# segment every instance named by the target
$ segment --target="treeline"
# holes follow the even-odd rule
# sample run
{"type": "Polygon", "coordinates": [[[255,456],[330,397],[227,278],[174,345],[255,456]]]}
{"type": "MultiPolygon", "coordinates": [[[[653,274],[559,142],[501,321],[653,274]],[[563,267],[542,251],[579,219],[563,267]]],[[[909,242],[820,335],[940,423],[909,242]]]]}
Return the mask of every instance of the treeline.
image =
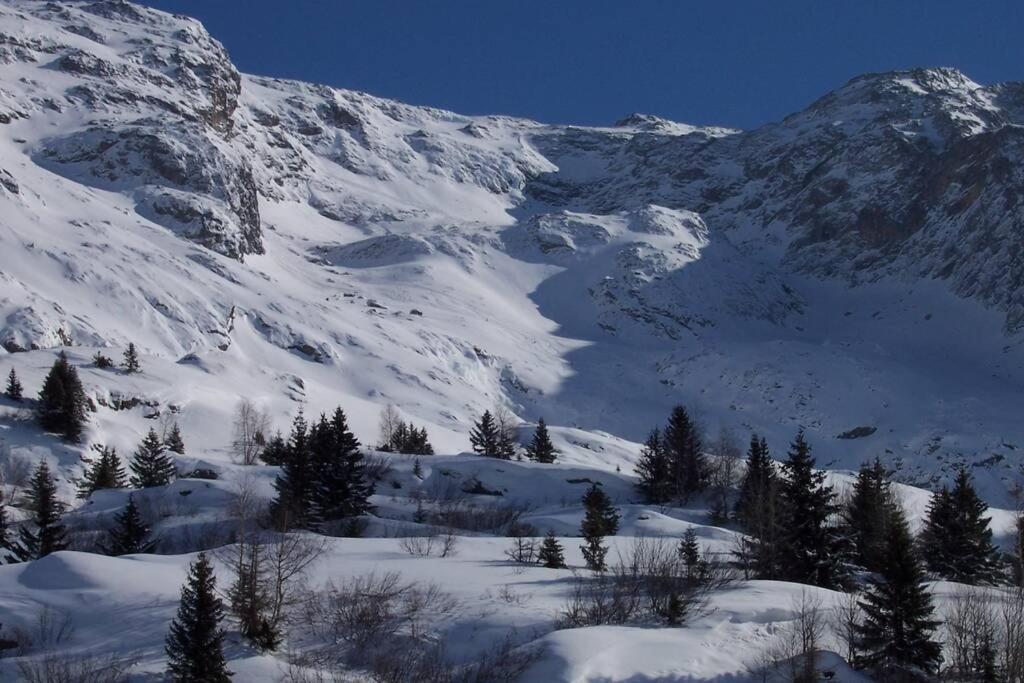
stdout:
{"type": "MultiPolygon", "coordinates": [[[[993,585],[1009,582],[1020,576],[1020,558],[1003,558],[993,544],[987,508],[975,489],[970,475],[964,467],[958,470],[951,486],[945,486],[932,497],[921,533],[915,538],[884,466],[878,459],[861,467],[849,495],[840,496],[817,465],[803,430],[798,432],[780,465],[774,462],[766,439],[753,434],[723,522],[734,524],[745,533],[734,552],[736,566],[750,578],[795,582],[857,593],[857,622],[850,624],[854,666],[878,672],[907,671],[937,672],[943,647],[936,634],[940,624],[926,582],[934,577],[974,585],[993,585]]],[[[708,493],[717,466],[705,457],[698,427],[682,406],[674,408],[665,427],[653,431],[644,445],[636,467],[639,492],[646,502],[656,504],[685,503],[698,493],[708,493]]],[[[976,674],[988,667],[995,652],[978,661],[976,674]]]]}

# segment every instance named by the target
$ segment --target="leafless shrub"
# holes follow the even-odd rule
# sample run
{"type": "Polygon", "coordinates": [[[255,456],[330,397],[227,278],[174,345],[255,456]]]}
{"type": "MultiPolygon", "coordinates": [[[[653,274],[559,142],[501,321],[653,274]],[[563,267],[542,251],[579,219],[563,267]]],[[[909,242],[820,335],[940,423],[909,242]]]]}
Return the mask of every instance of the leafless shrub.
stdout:
{"type": "Polygon", "coordinates": [[[375,454],[366,454],[364,458],[365,471],[368,478],[375,483],[383,480],[392,472],[391,461],[387,457],[375,454]]]}
{"type": "Polygon", "coordinates": [[[507,604],[517,606],[523,606],[532,596],[529,594],[524,594],[520,593],[510,584],[504,584],[498,589],[497,597],[507,604]]]}
{"type": "Polygon", "coordinates": [[[818,680],[817,655],[826,627],[826,619],[819,597],[805,590],[793,600],[794,619],[780,628],[776,633],[773,642],[759,653],[747,666],[749,673],[761,681],[780,680],[796,683],[810,683],[818,680]]]}
{"type": "Polygon", "coordinates": [[[245,465],[255,465],[262,449],[266,442],[266,435],[270,427],[269,415],[247,398],[241,398],[236,407],[232,435],[232,451],[235,463],[245,465]]]}
{"type": "Polygon", "coordinates": [[[844,650],[843,655],[845,660],[852,664],[856,662],[860,654],[858,649],[859,635],[858,630],[863,620],[863,611],[859,602],[859,595],[855,593],[846,593],[832,610],[830,621],[831,629],[835,637],[843,646],[844,650]]]}
{"type": "Polygon", "coordinates": [[[395,433],[402,421],[397,409],[394,405],[389,403],[381,411],[379,422],[379,428],[380,444],[384,446],[390,445],[393,441],[395,433]]]}
{"type": "Polygon", "coordinates": [[[474,532],[484,532],[502,536],[512,534],[522,516],[532,509],[529,504],[520,502],[483,503],[466,500],[450,500],[439,502],[430,516],[433,522],[440,526],[474,532]]]}
{"type": "Polygon", "coordinates": [[[439,557],[445,558],[455,554],[458,538],[451,527],[426,526],[420,534],[402,537],[399,542],[401,548],[410,555],[416,557],[428,557],[435,554],[439,557]]]}
{"type": "Polygon", "coordinates": [[[26,458],[19,455],[15,455],[7,443],[0,439],[0,498],[3,497],[3,487],[10,487],[10,493],[6,500],[14,500],[28,482],[32,472],[32,463],[26,458]]]}
{"type": "Polygon", "coordinates": [[[727,427],[722,427],[717,437],[710,445],[710,452],[714,457],[710,459],[709,476],[710,517],[713,523],[720,524],[728,521],[731,507],[730,496],[738,482],[742,459],[742,451],[735,433],[727,427]]]}
{"type": "Polygon", "coordinates": [[[135,656],[112,653],[106,654],[89,654],[51,653],[39,658],[20,660],[17,665],[21,680],[27,683],[120,683],[128,680],[129,671],[138,662],[135,656]]]}
{"type": "Polygon", "coordinates": [[[72,616],[67,612],[44,605],[30,628],[21,627],[13,629],[14,639],[25,647],[35,650],[50,650],[65,643],[73,636],[74,626],[72,616]]]}
{"type": "Polygon", "coordinates": [[[710,595],[730,585],[734,580],[732,569],[706,553],[696,564],[687,562],[674,543],[667,539],[636,538],[630,549],[604,572],[588,576],[576,575],[573,593],[563,610],[562,619],[563,627],[574,627],[613,624],[644,623],[662,623],[670,625],[682,625],[696,616],[707,613],[710,595]]]}
{"type": "Polygon", "coordinates": [[[509,533],[513,540],[511,547],[505,550],[505,556],[514,562],[522,564],[536,564],[539,547],[539,540],[535,538],[536,530],[528,525],[516,524],[511,526],[509,533]]]}
{"type": "Polygon", "coordinates": [[[1019,681],[1024,680],[1024,589],[1014,588],[1008,590],[1004,596],[1000,609],[1000,620],[1002,628],[1002,643],[1000,662],[1005,681],[1019,681]]]}
{"type": "Polygon", "coordinates": [[[985,591],[963,585],[954,592],[945,612],[945,640],[946,652],[944,674],[958,680],[974,680],[982,674],[988,661],[993,664],[1002,641],[999,612],[985,591]]]}

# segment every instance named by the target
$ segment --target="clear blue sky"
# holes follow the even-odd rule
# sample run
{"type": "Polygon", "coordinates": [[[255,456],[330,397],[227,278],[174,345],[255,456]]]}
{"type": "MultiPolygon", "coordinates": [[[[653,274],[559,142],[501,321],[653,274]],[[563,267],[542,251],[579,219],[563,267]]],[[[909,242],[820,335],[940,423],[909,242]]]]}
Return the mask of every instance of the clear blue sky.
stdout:
{"type": "Polygon", "coordinates": [[[470,114],[499,113],[525,116],[548,122],[606,125],[631,112],[646,112],[689,123],[751,127],[783,117],[860,73],[918,66],[955,66],[982,83],[1024,79],[1024,0],[751,0],[743,2],[668,0],[146,0],[150,6],[197,17],[223,42],[242,71],[318,82],[470,114]]]}

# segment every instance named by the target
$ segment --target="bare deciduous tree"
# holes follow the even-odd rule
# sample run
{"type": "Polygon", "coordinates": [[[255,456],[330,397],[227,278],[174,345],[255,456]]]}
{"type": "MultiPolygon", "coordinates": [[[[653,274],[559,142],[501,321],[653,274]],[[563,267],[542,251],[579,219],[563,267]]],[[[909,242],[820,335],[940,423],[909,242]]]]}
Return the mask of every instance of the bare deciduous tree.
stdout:
{"type": "Polygon", "coordinates": [[[402,421],[397,409],[394,405],[389,403],[381,411],[379,422],[380,442],[381,446],[389,446],[393,441],[394,435],[402,421]]]}
{"type": "Polygon", "coordinates": [[[245,465],[254,465],[263,447],[270,424],[269,417],[267,413],[256,406],[253,402],[246,398],[242,398],[236,406],[233,426],[232,451],[236,462],[245,465]]]}
{"type": "Polygon", "coordinates": [[[710,445],[710,452],[713,457],[709,460],[709,485],[710,513],[713,523],[720,524],[728,521],[730,513],[730,496],[738,481],[742,459],[742,450],[735,434],[730,428],[723,426],[715,440],[710,445]]]}

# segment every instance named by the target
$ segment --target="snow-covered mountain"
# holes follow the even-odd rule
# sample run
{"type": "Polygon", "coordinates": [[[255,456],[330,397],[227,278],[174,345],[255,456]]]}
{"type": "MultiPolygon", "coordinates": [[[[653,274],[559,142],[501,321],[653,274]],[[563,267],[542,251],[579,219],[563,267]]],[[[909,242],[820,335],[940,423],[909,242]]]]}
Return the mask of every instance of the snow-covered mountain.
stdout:
{"type": "MultiPolygon", "coordinates": [[[[678,402],[697,409],[710,431],[721,425],[767,433],[778,451],[803,424],[824,465],[848,468],[879,454],[908,482],[928,484],[958,461],[973,463],[993,502],[1004,503],[1017,476],[1024,431],[1017,411],[1024,374],[1022,268],[1024,84],[983,86],[948,68],[861,76],[782,121],[751,131],[693,127],[639,114],[606,128],[554,126],[501,116],[469,117],[322,86],[240,74],[221,45],[197,21],[118,1],[51,2],[4,0],[0,8],[0,354],[31,378],[50,363],[56,346],[80,347],[79,356],[134,341],[154,363],[178,364],[165,383],[134,387],[151,403],[173,406],[197,424],[221,424],[235,397],[246,394],[272,407],[280,425],[303,404],[316,411],[340,402],[361,419],[364,439],[373,439],[375,410],[394,402],[448,450],[465,449],[470,418],[495,403],[507,404],[519,417],[639,440],[678,402]]],[[[102,414],[94,422],[92,440],[133,442],[139,429],[122,436],[102,414]]],[[[86,385],[96,396],[111,391],[100,373],[85,372],[86,385]]]]}

